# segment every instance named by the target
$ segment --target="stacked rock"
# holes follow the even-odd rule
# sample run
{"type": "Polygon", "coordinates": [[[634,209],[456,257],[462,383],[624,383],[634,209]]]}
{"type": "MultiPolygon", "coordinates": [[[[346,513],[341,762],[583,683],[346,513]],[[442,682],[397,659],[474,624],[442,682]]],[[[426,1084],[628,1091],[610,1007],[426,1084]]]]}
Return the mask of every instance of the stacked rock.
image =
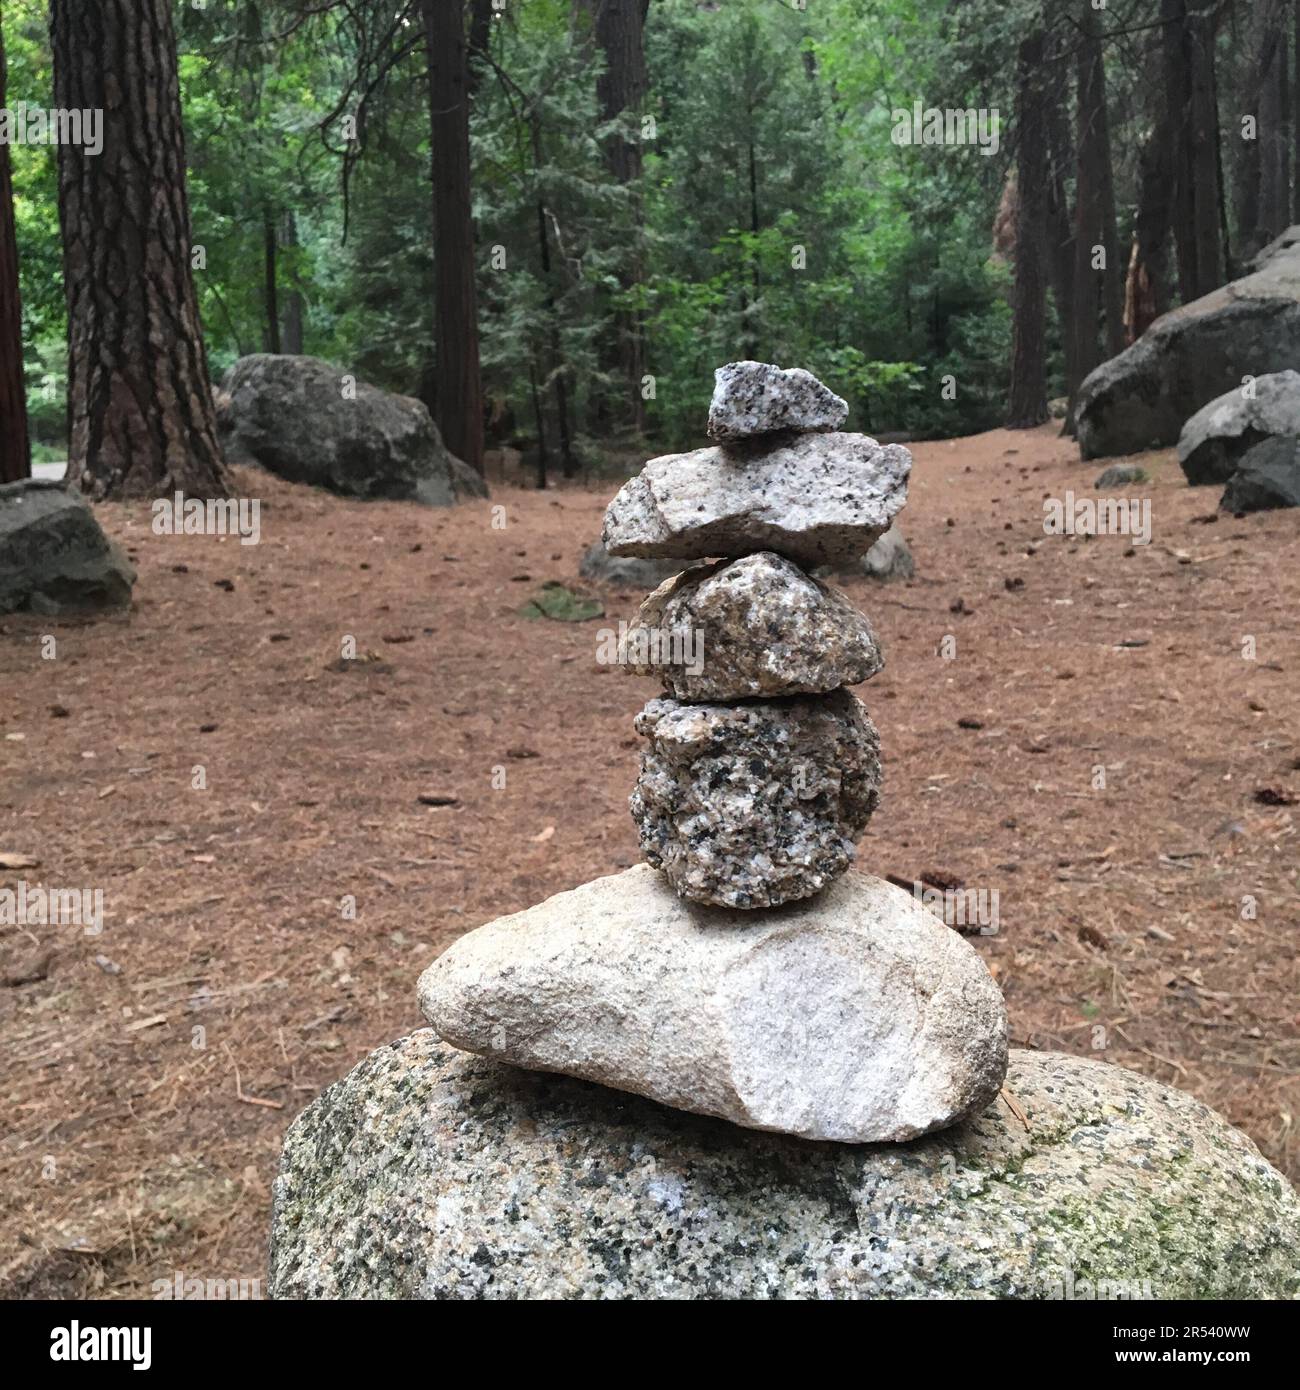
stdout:
{"type": "Polygon", "coordinates": [[[821,565],[842,566],[867,551],[904,504],[911,458],[904,448],[839,430],[847,405],[806,371],[742,361],[720,368],[708,422],[716,446],[650,461],[607,508],[603,540],[611,556],[702,561],[666,581],[647,598],[625,642],[639,672],[658,674],[665,688],[634,720],[647,744],[630,804],[648,864],[587,885],[462,936],[420,980],[420,1006],[440,1036],[455,1047],[539,1070],[567,1073],[757,1129],[846,1142],[905,1140],[981,1111],[997,1095],[1007,1068],[1006,1016],[1001,994],[975,950],[903,890],[861,872],[845,875],[881,791],[879,737],[864,708],[849,689],[882,669],[880,646],[865,616],[805,571],[821,565]]]}
{"type": "Polygon", "coordinates": [[[719,447],[653,461],[617,495],[607,512],[603,541],[611,554],[680,559],[707,551],[727,558],[689,568],[664,583],[646,600],[626,641],[630,651],[655,653],[656,663],[630,662],[637,674],[660,674],[668,697],[650,701],[634,724],[649,745],[630,804],[645,856],[683,896],[702,903],[739,908],[772,907],[817,893],[847,869],[880,794],[879,736],[861,704],[847,689],[882,669],[880,646],[866,617],[796,564],[831,564],[869,549],[905,501],[911,457],[901,446],[880,446],[865,436],[833,433],[847,416],[847,404],[806,371],[740,361],[719,369],[708,424],[719,447]]]}

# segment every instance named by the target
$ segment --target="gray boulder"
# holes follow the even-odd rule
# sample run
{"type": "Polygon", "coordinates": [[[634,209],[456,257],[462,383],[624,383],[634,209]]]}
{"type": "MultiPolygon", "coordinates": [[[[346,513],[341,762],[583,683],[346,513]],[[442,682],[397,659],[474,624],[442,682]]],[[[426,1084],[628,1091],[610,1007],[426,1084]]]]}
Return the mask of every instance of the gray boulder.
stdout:
{"type": "Polygon", "coordinates": [[[1239,386],[1246,375],[1262,377],[1300,359],[1300,243],[1274,244],[1256,260],[1257,270],[1159,318],[1135,344],[1092,371],[1080,387],[1076,413],[1078,440],[1084,459],[1131,453],[1175,444],[1185,422],[1205,404],[1239,386]]]}
{"type": "Polygon", "coordinates": [[[1300,1292],[1300,1200],[1249,1139],[1189,1095],[1113,1065],[1072,1056],[1013,1051],[1006,1086],[1028,1123],[1001,1100],[961,1126],[900,1146],[847,1146],[748,1131],[572,1078],[527,1071],[453,1051],[426,1029],[376,1051],[311,1104],[288,1130],[273,1196],[269,1291],[281,1299],[1061,1299],[1065,1298],[1290,1299],[1300,1292]]]}
{"type": "Polygon", "coordinates": [[[952,1124],[987,1107],[998,1094],[1007,1066],[1006,1010],[998,987],[975,949],[907,892],[877,877],[848,873],[817,899],[758,914],[697,907],[678,898],[661,875],[642,865],[587,884],[461,936],[424,972],[419,985],[420,1008],[442,1038],[454,1046],[534,1069],[563,1072],[751,1128],[843,1142],[903,1141],[952,1124]]]}
{"type": "Polygon", "coordinates": [[[860,571],[870,578],[884,582],[913,579],[915,572],[914,559],[907,542],[895,526],[891,526],[870,548],[862,558],[860,571]]]}
{"type": "Polygon", "coordinates": [[[1255,444],[1274,435],[1300,436],[1300,373],[1290,369],[1255,378],[1252,395],[1247,397],[1241,384],[1203,407],[1185,423],[1178,442],[1178,459],[1190,485],[1225,483],[1235,471],[1238,459],[1255,444]]]}
{"type": "Polygon", "coordinates": [[[120,548],[105,535],[87,502],[65,491],[58,481],[31,479],[0,485],[0,613],[26,611],[44,615],[76,614],[129,607],[136,572],[120,548]]]}
{"type": "Polygon", "coordinates": [[[408,500],[431,506],[447,506],[466,498],[488,496],[485,480],[447,450],[423,402],[348,379],[348,373],[319,359],[292,355],[256,354],[241,358],[226,372],[216,396],[218,427],[228,461],[255,463],[292,482],[304,483],[363,500],[408,500]]]}
{"type": "Polygon", "coordinates": [[[1222,510],[1232,512],[1248,512],[1300,506],[1300,438],[1292,436],[1279,436],[1262,441],[1250,449],[1238,460],[1237,469],[1229,480],[1219,504],[1222,510]]]}
{"type": "Polygon", "coordinates": [[[579,564],[579,576],[591,582],[605,584],[614,588],[624,588],[645,591],[654,589],[677,573],[683,567],[679,561],[617,557],[610,555],[602,540],[598,539],[586,549],[579,564]]]}

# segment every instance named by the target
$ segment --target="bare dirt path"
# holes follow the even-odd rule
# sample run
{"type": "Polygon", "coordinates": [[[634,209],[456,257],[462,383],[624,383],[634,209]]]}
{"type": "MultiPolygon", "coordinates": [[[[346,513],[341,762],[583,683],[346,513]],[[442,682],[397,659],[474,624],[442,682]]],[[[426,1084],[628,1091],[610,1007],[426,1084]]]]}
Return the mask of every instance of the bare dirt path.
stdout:
{"type": "MultiPolygon", "coordinates": [[[[605,492],[496,490],[493,500],[439,513],[397,504],[351,504],[249,473],[245,490],[264,499],[261,545],[151,534],[147,505],[103,506],[103,524],[135,553],[141,576],[131,617],[88,625],[0,619],[0,852],[37,858],[39,868],[0,869],[0,882],[103,889],[103,933],[0,927],[0,1036],[6,1066],[0,1174],[0,1295],[148,1294],[154,1280],[263,1277],[270,1193],[282,1131],[298,1110],[372,1048],[417,1026],[415,975],[451,938],[478,923],[636,861],[626,802],[638,757],[629,721],[653,686],[596,662],[597,629],[633,614],[637,598],[606,593],[607,619],[577,624],[523,620],[516,611],[545,579],[574,582],[580,551],[598,533],[605,492]],[[355,637],[360,662],[337,670],[345,636],[355,637]]],[[[1186,489],[1171,453],[1143,456],[1153,480],[1129,491],[1151,501],[1152,544],[1043,535],[1043,497],[1089,496],[1096,469],[1047,429],[917,446],[912,498],[902,520],[919,568],[910,585],[846,585],[877,624],[888,669],[859,691],[883,735],[887,792],[859,852],[865,869],[998,891],[1000,932],[976,941],[1004,987],[1018,1044],[1098,1054],[1187,1088],[1245,1128],[1279,1167],[1300,1171],[1300,895],[1296,797],[1300,797],[1300,526],[1296,513],[1213,519],[1217,492],[1186,489]]]]}

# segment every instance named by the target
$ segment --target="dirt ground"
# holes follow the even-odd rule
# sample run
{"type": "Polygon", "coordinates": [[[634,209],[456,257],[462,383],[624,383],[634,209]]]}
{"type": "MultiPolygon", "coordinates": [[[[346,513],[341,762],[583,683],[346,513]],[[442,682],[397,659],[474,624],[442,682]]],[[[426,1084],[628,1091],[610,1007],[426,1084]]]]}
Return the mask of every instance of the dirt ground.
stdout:
{"type": "MultiPolygon", "coordinates": [[[[5,1069],[0,1181],[0,1295],[148,1295],[155,1279],[264,1279],[271,1185],[284,1128],[310,1099],[374,1048],[418,1026],[415,977],[459,932],[638,859],[626,802],[638,761],[630,721],[653,685],[596,662],[597,630],[633,614],[639,596],[604,592],[605,619],[573,624],[520,618],[518,608],[549,578],[574,583],[580,551],[597,534],[607,491],[495,489],[493,499],[444,511],[344,501],[245,472],[245,491],[263,499],[261,544],[151,534],[147,504],[102,506],[101,521],[135,555],[140,576],[130,617],[87,624],[0,619],[0,853],[39,861],[0,880],[104,890],[104,929],[0,927],[0,1029],[5,1069]],[[347,635],[360,659],[339,667],[347,635]]],[[[917,446],[911,498],[902,520],[919,568],[910,584],[844,586],[876,623],[889,664],[860,694],[881,731],[886,795],[859,849],[862,868],[998,892],[998,934],[973,938],[1005,990],[1016,1045],[1100,1055],[1187,1089],[1247,1130],[1279,1168],[1300,1172],[1300,882],[1296,802],[1300,795],[1300,513],[1216,517],[1217,489],[1187,489],[1171,452],[1146,455],[1153,541],[1044,535],[1042,497],[1089,496],[1097,469],[1049,429],[917,446]]]]}

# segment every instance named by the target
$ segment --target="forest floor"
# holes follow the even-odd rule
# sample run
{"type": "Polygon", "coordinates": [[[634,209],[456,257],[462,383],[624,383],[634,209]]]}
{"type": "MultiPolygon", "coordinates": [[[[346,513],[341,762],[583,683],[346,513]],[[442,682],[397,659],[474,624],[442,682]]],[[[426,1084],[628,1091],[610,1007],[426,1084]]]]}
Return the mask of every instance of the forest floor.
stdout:
{"type": "MultiPolygon", "coordinates": [[[[492,500],[443,511],[350,502],[244,472],[244,491],[263,500],[261,543],[152,535],[147,503],[103,506],[98,514],[139,564],[135,607],[128,617],[82,625],[9,617],[0,627],[0,889],[26,882],[104,890],[104,930],[0,928],[0,1029],[6,1134],[0,1150],[0,1296],[144,1295],[176,1276],[264,1281],[271,1192],[283,1132],[295,1114],[372,1049],[419,1026],[415,977],[460,932],[639,859],[626,801],[638,764],[631,718],[654,686],[596,661],[597,631],[633,614],[640,596],[605,592],[606,619],[573,624],[521,618],[517,610],[549,578],[574,584],[581,549],[598,533],[607,491],[496,489],[492,500]],[[359,661],[340,664],[344,636],[355,636],[359,661]]],[[[875,622],[889,664],[860,694],[882,733],[886,794],[859,849],[862,868],[998,892],[1000,931],[974,940],[1005,990],[1015,1045],[1101,1056],[1187,1089],[1243,1127],[1293,1179],[1300,1170],[1300,840],[1300,526],[1296,512],[1219,518],[1216,489],[1187,489],[1171,451],[1142,456],[1153,480],[1129,491],[1151,501],[1152,542],[1043,535],[1042,497],[1089,496],[1098,470],[1049,429],[916,446],[911,500],[902,520],[919,572],[910,584],[844,586],[875,622]]]]}

